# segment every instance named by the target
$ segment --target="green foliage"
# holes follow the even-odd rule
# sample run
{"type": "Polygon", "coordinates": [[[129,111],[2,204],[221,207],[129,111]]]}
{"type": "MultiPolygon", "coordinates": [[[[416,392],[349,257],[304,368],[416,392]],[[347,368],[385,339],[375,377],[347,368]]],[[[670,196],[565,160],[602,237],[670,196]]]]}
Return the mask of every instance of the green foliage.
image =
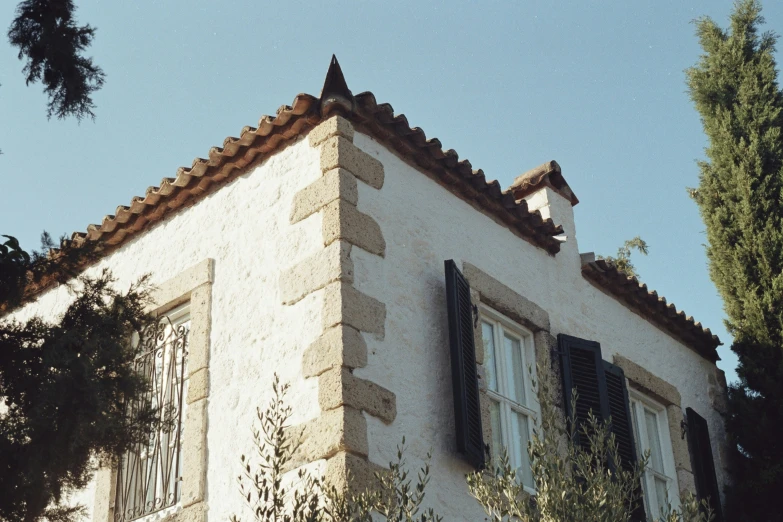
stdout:
{"type": "MultiPolygon", "coordinates": [[[[585,450],[576,441],[576,419],[571,417],[568,427],[559,410],[555,407],[553,387],[549,373],[539,367],[538,374],[542,378],[537,384],[541,415],[528,449],[536,491],[535,502],[524,490],[505,454],[487,470],[473,473],[467,476],[469,491],[484,508],[491,521],[498,522],[512,521],[529,522],[626,522],[631,520],[633,508],[639,500],[639,486],[648,455],[630,470],[623,468],[614,436],[607,427],[591,413],[588,425],[581,427],[580,434],[589,441],[589,450],[585,450]]],[[[682,513],[669,509],[657,519],[662,522],[708,522],[699,512],[699,505],[691,496],[682,502],[682,513]]],[[[577,401],[575,392],[572,401],[577,401]]]]}
{"type": "Polygon", "coordinates": [[[26,284],[28,271],[31,264],[31,256],[21,248],[16,238],[6,235],[1,236],[7,240],[0,245],[0,303],[8,303],[14,307],[21,299],[21,295],[26,284]]]}
{"type": "MultiPolygon", "coordinates": [[[[95,278],[81,277],[73,287],[75,298],[60,319],[51,322],[35,317],[23,323],[7,319],[0,322],[0,400],[7,408],[0,423],[0,500],[0,519],[32,521],[43,519],[66,522],[77,519],[83,507],[64,505],[64,493],[86,486],[92,474],[95,458],[113,457],[131,444],[145,439],[155,422],[154,412],[148,407],[132,422],[126,419],[124,404],[143,396],[148,384],[131,369],[137,350],[130,343],[131,335],[145,328],[152,319],[144,312],[149,300],[142,281],[123,294],[114,290],[112,276],[105,271],[95,278]]],[[[13,238],[6,236],[6,241],[0,247],[0,311],[6,311],[22,302],[27,284],[47,278],[63,278],[78,265],[76,252],[63,252],[61,271],[56,270],[58,256],[37,253],[31,256],[22,250],[13,238]]]]}
{"type": "MultiPolygon", "coordinates": [[[[245,455],[241,455],[242,473],[238,478],[241,493],[257,522],[373,522],[373,515],[389,522],[440,522],[441,518],[430,509],[422,509],[426,486],[429,481],[429,461],[420,469],[415,483],[411,480],[404,458],[404,441],[398,449],[396,462],[391,462],[386,472],[376,473],[377,487],[366,489],[360,493],[339,489],[336,485],[327,483],[322,477],[313,477],[302,469],[294,473],[290,471],[299,443],[293,439],[288,424],[292,411],[283,401],[289,385],[280,383],[276,374],[273,383],[273,396],[266,409],[257,411],[260,428],[253,431],[256,456],[254,465],[245,455]]],[[[231,522],[239,522],[239,518],[233,514],[231,522]]]]}
{"type": "Polygon", "coordinates": [[[68,240],[61,238],[59,248],[55,248],[55,243],[46,231],[41,236],[41,250],[28,253],[21,248],[16,238],[6,235],[0,235],[5,240],[0,246],[0,314],[20,305],[23,301],[32,297],[31,291],[47,284],[58,284],[71,287],[71,281],[77,277],[84,265],[96,259],[99,251],[92,246],[76,247],[68,240]]]}
{"type": "Polygon", "coordinates": [[[648,245],[639,235],[631,239],[625,241],[623,245],[618,250],[616,257],[609,256],[605,257],[599,255],[597,259],[604,259],[615,266],[619,270],[625,272],[628,276],[639,277],[635,267],[632,263],[630,258],[633,250],[637,250],[641,255],[648,255],[648,245]]]}
{"type": "Polygon", "coordinates": [[[779,494],[783,489],[783,447],[779,442],[783,429],[783,317],[783,113],[783,98],[778,83],[774,56],[776,36],[770,32],[759,33],[762,22],[760,2],[753,0],[736,2],[728,30],[723,30],[710,18],[697,20],[697,34],[704,52],[696,65],[687,71],[690,94],[701,117],[709,145],[706,150],[707,161],[700,162],[700,185],[691,192],[699,207],[707,231],[710,274],[722,297],[728,318],[727,327],[734,338],[732,349],[739,357],[738,374],[740,381],[730,387],[727,426],[734,447],[738,447],[732,465],[733,485],[728,494],[729,519],[749,519],[763,521],[777,519],[779,494]]]}
{"type": "Polygon", "coordinates": [[[103,70],[82,54],[90,46],[96,30],[89,25],[77,26],[74,20],[75,6],[72,0],[24,0],[17,6],[16,15],[8,31],[9,42],[19,49],[19,60],[27,60],[24,69],[27,85],[41,81],[49,98],[47,115],[62,119],[73,115],[79,120],[85,117],[94,118],[92,94],[103,86],[105,76],[103,70]]]}

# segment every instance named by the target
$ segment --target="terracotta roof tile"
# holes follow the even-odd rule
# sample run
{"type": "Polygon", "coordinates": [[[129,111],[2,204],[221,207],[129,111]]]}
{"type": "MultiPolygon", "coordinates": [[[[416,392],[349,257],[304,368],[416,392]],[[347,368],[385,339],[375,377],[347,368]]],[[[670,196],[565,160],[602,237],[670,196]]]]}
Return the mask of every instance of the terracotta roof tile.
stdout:
{"type": "Polygon", "coordinates": [[[552,160],[526,172],[516,178],[509,188],[513,193],[516,199],[520,199],[538,190],[544,186],[548,186],[553,190],[569,200],[574,207],[579,201],[563,177],[560,166],[556,161],[552,160]]]}
{"type": "Polygon", "coordinates": [[[598,287],[615,297],[648,320],[692,348],[710,361],[720,360],[716,350],[721,343],[718,337],[682,311],[678,311],[673,303],[668,303],[664,297],[659,297],[657,292],[649,290],[647,286],[636,279],[619,270],[612,264],[604,260],[595,260],[593,254],[582,254],[582,274],[598,287]]]}
{"type": "MultiPolygon", "coordinates": [[[[451,149],[444,151],[438,138],[428,139],[420,128],[410,126],[405,115],[395,115],[391,105],[377,103],[373,94],[366,92],[353,97],[348,90],[345,96],[326,91],[329,87],[329,76],[320,99],[305,93],[298,95],[290,106],[281,106],[275,117],[263,116],[257,128],[244,127],[239,137],[227,137],[221,147],[212,147],[207,158],[196,158],[190,167],[179,167],[175,178],[164,178],[158,187],[149,187],[143,197],[133,197],[129,206],[119,206],[113,215],[105,216],[100,225],[89,225],[86,232],[73,233],[72,240],[77,247],[92,242],[100,242],[103,249],[116,248],[131,236],[144,230],[171,212],[185,205],[192,205],[202,197],[237,177],[250,164],[267,156],[297,137],[306,133],[329,115],[338,112],[416,164],[459,196],[494,216],[525,239],[553,254],[559,251],[559,242],[552,237],[562,230],[549,219],[543,219],[538,211],[530,212],[525,201],[516,201],[511,193],[502,191],[497,181],[488,182],[482,170],[473,170],[469,160],[460,160],[456,152],[451,149]],[[350,104],[348,110],[340,105],[350,104]]],[[[331,81],[344,85],[341,73],[331,81]]]]}
{"type": "MultiPolygon", "coordinates": [[[[578,202],[563,178],[558,163],[551,161],[518,177],[510,189],[504,192],[496,180],[488,181],[482,170],[474,170],[469,160],[461,160],[453,149],[444,150],[438,138],[427,138],[422,128],[411,126],[405,116],[395,114],[391,105],[377,102],[373,93],[366,92],[353,96],[347,87],[334,57],[320,98],[300,93],[290,105],[280,107],[275,116],[262,116],[256,128],[245,126],[238,137],[226,137],[222,147],[211,147],[207,158],[196,158],[190,167],[179,167],[174,178],[163,178],[158,186],[149,187],[143,196],[133,197],[129,206],[118,206],[113,215],[105,216],[100,225],[89,225],[86,232],[74,232],[71,241],[76,246],[97,246],[103,254],[119,247],[134,235],[144,231],[178,209],[195,203],[239,176],[248,166],[269,156],[335,113],[350,119],[357,127],[386,145],[455,194],[496,219],[524,239],[554,255],[559,251],[560,242],[552,236],[562,233],[562,228],[548,219],[543,219],[539,211],[531,212],[520,195],[546,184],[570,199],[574,205],[578,202]]],[[[692,320],[632,278],[628,278],[603,261],[584,264],[581,271],[589,279],[627,303],[637,307],[651,320],[698,350],[711,360],[718,359],[715,349],[720,341],[692,320]]],[[[33,295],[51,286],[52,281],[30,290],[33,295]]]]}

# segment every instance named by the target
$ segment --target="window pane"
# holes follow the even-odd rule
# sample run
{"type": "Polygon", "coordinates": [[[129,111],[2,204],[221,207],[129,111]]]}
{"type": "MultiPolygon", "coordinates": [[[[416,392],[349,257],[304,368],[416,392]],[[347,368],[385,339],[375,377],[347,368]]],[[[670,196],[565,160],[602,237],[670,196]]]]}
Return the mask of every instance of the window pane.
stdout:
{"type": "Polygon", "coordinates": [[[667,482],[658,478],[654,479],[658,505],[656,511],[655,515],[659,515],[657,514],[660,513],[660,509],[665,507],[667,503],[667,482]]]}
{"type": "Polygon", "coordinates": [[[515,456],[515,460],[513,464],[517,469],[518,476],[526,486],[533,487],[533,482],[529,456],[527,451],[529,438],[528,423],[528,419],[525,415],[512,410],[511,413],[511,424],[512,440],[510,444],[510,450],[515,456]]]}
{"type": "Polygon", "coordinates": [[[506,361],[506,370],[508,374],[508,397],[522,405],[526,405],[526,401],[524,385],[524,374],[526,370],[522,361],[521,344],[519,340],[504,335],[504,340],[506,361]]]}
{"type": "Polygon", "coordinates": [[[491,448],[492,456],[498,464],[501,453],[502,445],[502,429],[500,417],[500,405],[498,402],[490,400],[491,429],[492,432],[491,437],[491,448]]]}
{"type": "Polygon", "coordinates": [[[643,444],[640,437],[639,426],[639,421],[637,403],[633,400],[630,401],[631,411],[632,423],[634,431],[635,443],[637,451],[638,458],[641,459],[644,454],[643,444]]]}
{"type": "Polygon", "coordinates": [[[494,331],[494,326],[490,323],[482,322],[482,336],[484,345],[485,357],[485,365],[488,389],[495,391],[498,391],[497,379],[497,370],[495,360],[494,331]]]}
{"type": "Polygon", "coordinates": [[[658,428],[657,415],[649,410],[645,409],[645,418],[648,441],[651,454],[650,459],[650,466],[656,471],[660,473],[664,473],[662,458],[662,454],[658,428]]]}

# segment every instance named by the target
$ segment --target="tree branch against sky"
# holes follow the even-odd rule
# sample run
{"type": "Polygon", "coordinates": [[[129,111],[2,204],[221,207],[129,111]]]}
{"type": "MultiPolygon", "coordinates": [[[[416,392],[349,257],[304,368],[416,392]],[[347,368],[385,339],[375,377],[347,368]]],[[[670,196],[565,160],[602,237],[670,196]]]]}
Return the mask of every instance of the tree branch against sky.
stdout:
{"type": "Polygon", "coordinates": [[[73,116],[80,121],[86,117],[95,118],[92,94],[103,86],[105,75],[100,67],[84,54],[94,38],[95,29],[89,25],[78,26],[74,17],[76,8],[72,0],[24,0],[17,7],[15,17],[8,31],[9,42],[19,50],[18,58],[26,62],[23,70],[28,84],[41,82],[48,97],[47,116],[62,119],[73,116]]]}
{"type": "Polygon", "coordinates": [[[649,248],[646,242],[639,236],[637,236],[629,240],[626,240],[618,250],[616,257],[612,256],[597,256],[598,259],[604,259],[615,266],[619,270],[630,276],[639,278],[639,274],[631,261],[632,250],[636,250],[642,255],[648,255],[649,248]]]}
{"type": "Polygon", "coordinates": [[[701,176],[698,188],[692,191],[706,226],[710,275],[722,296],[728,318],[727,327],[734,337],[732,349],[739,357],[738,382],[730,386],[727,426],[732,442],[739,448],[733,464],[734,484],[728,495],[729,520],[773,521],[780,517],[780,493],[783,489],[783,343],[783,157],[783,97],[778,82],[774,55],[777,38],[772,32],[762,32],[761,3],[754,0],[742,0],[735,4],[728,30],[721,29],[710,17],[697,21],[697,33],[704,53],[696,65],[687,71],[690,94],[700,115],[709,142],[706,152],[707,160],[700,163],[701,176]]]}

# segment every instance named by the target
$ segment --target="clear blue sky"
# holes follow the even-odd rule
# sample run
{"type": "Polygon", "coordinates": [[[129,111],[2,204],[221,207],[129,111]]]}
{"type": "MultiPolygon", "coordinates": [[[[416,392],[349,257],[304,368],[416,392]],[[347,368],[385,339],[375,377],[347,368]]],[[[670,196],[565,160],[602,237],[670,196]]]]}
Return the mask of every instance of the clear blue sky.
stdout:
{"type": "MultiPolygon", "coordinates": [[[[650,244],[650,256],[633,259],[645,283],[721,336],[720,365],[732,379],[735,362],[723,324],[722,304],[707,274],[704,227],[684,187],[697,185],[697,165],[706,144],[698,117],[686,93],[683,70],[696,62],[700,52],[691,20],[707,14],[726,26],[731,0],[545,1],[494,2],[352,1],[307,2],[172,0],[116,2],[77,0],[79,20],[99,28],[90,53],[107,74],[107,85],[95,96],[97,121],[46,121],[46,100],[39,85],[26,87],[15,51],[4,40],[0,44],[0,174],[1,180],[0,233],[15,234],[29,250],[36,247],[42,229],[57,235],[83,230],[154,185],[225,139],[304,92],[318,95],[331,54],[336,52],[353,92],[370,91],[443,143],[506,187],[520,173],[551,159],[556,159],[581,202],[575,209],[580,250],[612,255],[623,241],[639,234],[650,244]]],[[[767,27],[783,32],[783,4],[766,0],[767,27]]],[[[8,28],[16,1],[7,1],[0,10],[0,28],[8,28]]]]}

